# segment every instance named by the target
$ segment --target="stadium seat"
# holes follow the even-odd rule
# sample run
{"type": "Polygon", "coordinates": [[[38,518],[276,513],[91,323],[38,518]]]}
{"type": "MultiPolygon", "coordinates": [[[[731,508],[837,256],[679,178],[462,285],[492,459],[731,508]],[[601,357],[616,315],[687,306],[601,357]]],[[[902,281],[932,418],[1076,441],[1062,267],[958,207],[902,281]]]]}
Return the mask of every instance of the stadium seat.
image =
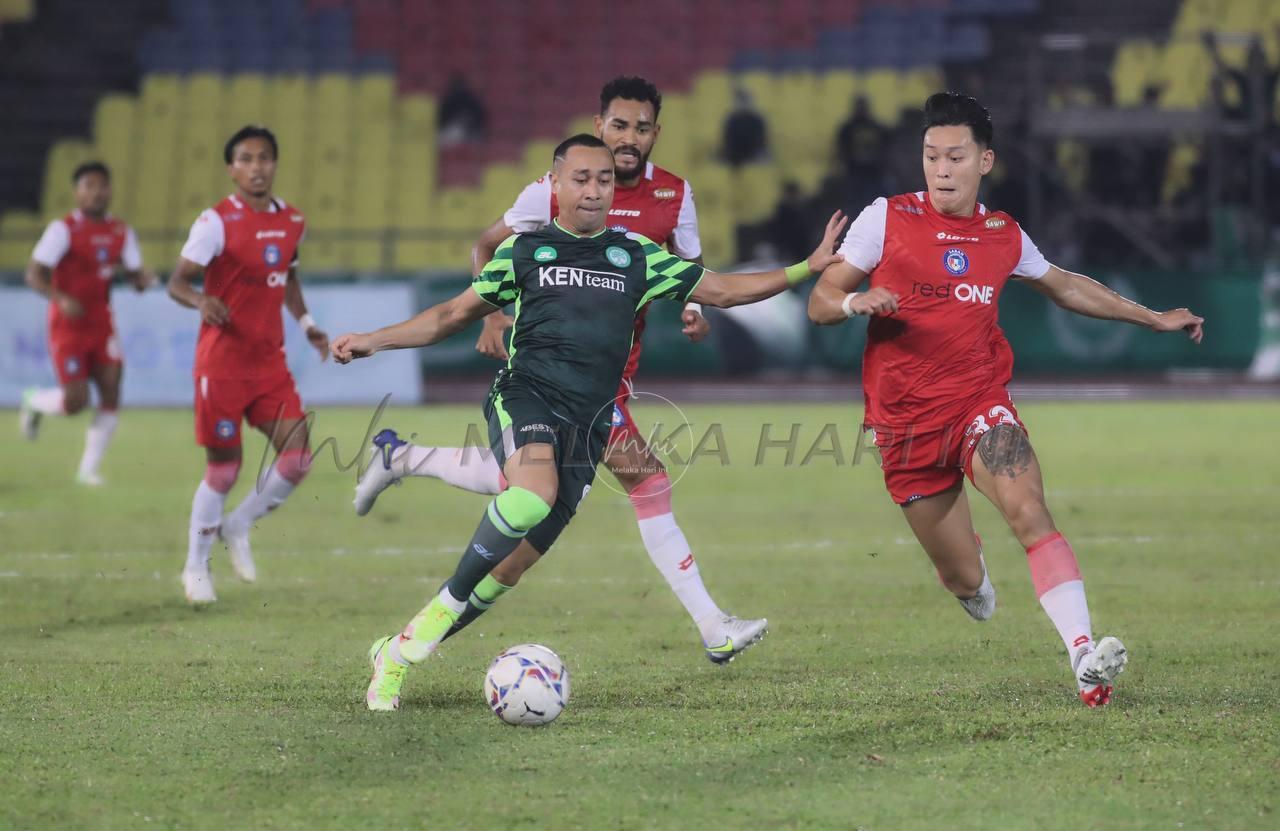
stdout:
{"type": "Polygon", "coordinates": [[[35,0],[0,0],[0,23],[7,22],[19,22],[31,19],[35,13],[35,0]]]}
{"type": "Polygon", "coordinates": [[[110,166],[112,173],[112,211],[126,218],[132,218],[134,213],[136,146],[138,132],[135,118],[137,107],[134,97],[123,95],[108,95],[101,99],[96,108],[93,126],[95,153],[110,166]]]}
{"type": "Polygon", "coordinates": [[[181,80],[177,75],[148,75],[143,81],[137,117],[148,126],[141,136],[135,178],[135,217],[133,221],[138,228],[153,231],[168,230],[191,222],[195,216],[176,216],[174,200],[178,178],[177,155],[181,114],[183,109],[181,80]]]}
{"type": "Polygon", "coordinates": [[[53,216],[46,219],[36,212],[10,211],[0,217],[0,269],[20,271],[26,267],[34,247],[46,224],[53,216]]]}
{"type": "Polygon", "coordinates": [[[91,159],[93,155],[93,147],[87,142],[80,140],[64,140],[56,143],[50,151],[46,161],[44,186],[41,204],[45,213],[53,217],[62,216],[74,208],[74,204],[71,185],[71,177],[76,166],[91,159]]]}

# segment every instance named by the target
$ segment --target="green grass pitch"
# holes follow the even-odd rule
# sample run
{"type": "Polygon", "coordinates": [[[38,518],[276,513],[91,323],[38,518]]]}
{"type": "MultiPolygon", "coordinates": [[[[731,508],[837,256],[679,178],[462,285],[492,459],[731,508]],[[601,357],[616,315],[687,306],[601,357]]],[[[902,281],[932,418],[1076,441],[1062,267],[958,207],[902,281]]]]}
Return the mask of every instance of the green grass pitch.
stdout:
{"type": "MultiPolygon", "coordinates": [[[[723,423],[723,455],[702,454],[675,488],[675,507],[713,594],[729,612],[770,618],[772,635],[729,667],[714,667],[704,658],[694,629],[645,556],[629,504],[601,479],[559,547],[487,616],[409,676],[400,713],[370,715],[363,706],[369,642],[403,624],[451,570],[486,500],[422,479],[388,491],[367,519],[350,510],[353,473],[337,471],[327,452],[291,501],[255,531],[259,584],[237,584],[220,545],[214,552],[219,604],[199,613],[185,606],[179,583],[191,495],[203,468],[188,412],[125,410],[100,491],[71,485],[86,420],[51,420],[35,445],[0,431],[0,828],[835,828],[1153,829],[1274,827],[1280,807],[1280,510],[1280,409],[1269,403],[1026,404],[1022,409],[1045,469],[1050,507],[1081,558],[1097,634],[1121,635],[1133,658],[1109,709],[1090,712],[1077,701],[1060,641],[1035,602],[1022,551],[987,504],[973,500],[1000,606],[992,622],[976,625],[941,587],[885,492],[873,458],[838,466],[828,454],[799,463],[826,423],[838,424],[845,462],[852,456],[858,410],[848,406],[701,406],[688,409],[696,430],[723,423]],[[502,646],[537,640],[559,651],[571,669],[574,699],[554,726],[530,730],[503,726],[482,702],[483,670],[502,646]],[[761,423],[772,422],[774,439],[801,423],[793,464],[776,447],[754,465],[761,423]]],[[[478,407],[389,410],[383,422],[436,443],[456,443],[478,407]]],[[[350,408],[320,410],[315,434],[336,437],[344,459],[357,452],[370,413],[350,408]]],[[[243,493],[263,445],[255,437],[231,505],[243,493]]]]}

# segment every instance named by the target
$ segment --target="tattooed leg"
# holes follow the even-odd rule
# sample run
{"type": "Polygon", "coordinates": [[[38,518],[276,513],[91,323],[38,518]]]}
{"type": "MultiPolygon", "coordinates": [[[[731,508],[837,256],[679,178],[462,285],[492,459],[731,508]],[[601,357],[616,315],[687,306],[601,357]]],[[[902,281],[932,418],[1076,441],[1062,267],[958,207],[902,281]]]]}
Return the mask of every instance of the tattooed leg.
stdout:
{"type": "Polygon", "coordinates": [[[1016,425],[998,424],[980,438],[972,463],[974,484],[999,510],[1015,535],[1025,547],[1057,531],[1044,500],[1043,485],[1038,461],[1026,433],[1016,425]]]}

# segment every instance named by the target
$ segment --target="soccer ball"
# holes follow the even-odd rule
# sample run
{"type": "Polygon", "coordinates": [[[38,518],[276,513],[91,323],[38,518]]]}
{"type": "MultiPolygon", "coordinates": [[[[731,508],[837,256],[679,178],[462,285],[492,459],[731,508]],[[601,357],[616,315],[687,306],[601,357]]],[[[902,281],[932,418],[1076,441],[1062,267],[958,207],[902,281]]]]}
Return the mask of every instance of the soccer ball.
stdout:
{"type": "Polygon", "coordinates": [[[523,644],[507,648],[493,660],[487,672],[484,685],[486,701],[497,716],[508,724],[533,726],[548,724],[557,718],[569,700],[570,686],[568,671],[561,659],[551,650],[538,644],[523,644]]]}

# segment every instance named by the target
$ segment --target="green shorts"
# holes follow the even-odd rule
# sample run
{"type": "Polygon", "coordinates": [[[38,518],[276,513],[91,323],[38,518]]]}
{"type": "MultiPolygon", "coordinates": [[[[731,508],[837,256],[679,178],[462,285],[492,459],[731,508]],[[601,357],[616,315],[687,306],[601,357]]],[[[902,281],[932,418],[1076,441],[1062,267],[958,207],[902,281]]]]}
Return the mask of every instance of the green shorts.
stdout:
{"type": "Polygon", "coordinates": [[[504,369],[498,373],[484,406],[491,448],[501,467],[523,445],[535,443],[547,443],[553,445],[558,479],[557,499],[546,519],[529,531],[525,539],[540,553],[545,554],[567,526],[591,488],[598,463],[603,459],[609,433],[608,421],[589,431],[557,414],[529,383],[521,379],[512,370],[504,369]]]}

